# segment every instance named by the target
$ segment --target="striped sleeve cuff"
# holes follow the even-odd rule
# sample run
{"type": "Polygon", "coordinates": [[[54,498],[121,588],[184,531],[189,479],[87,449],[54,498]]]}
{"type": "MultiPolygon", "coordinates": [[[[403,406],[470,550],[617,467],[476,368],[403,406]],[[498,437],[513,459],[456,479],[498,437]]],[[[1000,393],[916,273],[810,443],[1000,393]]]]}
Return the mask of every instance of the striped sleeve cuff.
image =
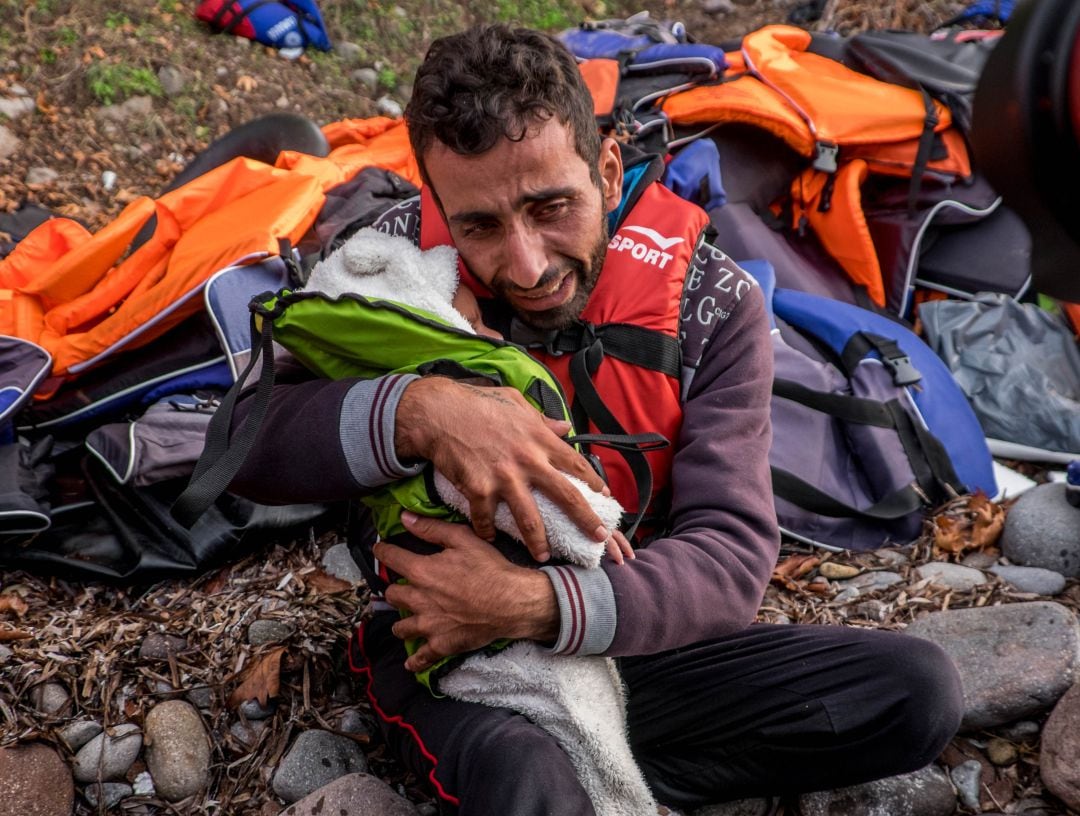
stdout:
{"type": "Polygon", "coordinates": [[[609,648],[614,637],[616,625],[616,613],[614,593],[609,579],[603,569],[589,569],[573,566],[542,567],[553,586],[556,594],[560,616],[560,630],[558,638],[551,650],[555,654],[579,655],[602,654],[609,648]]]}
{"type": "Polygon", "coordinates": [[[342,449],[353,479],[362,487],[375,488],[420,472],[423,464],[405,465],[399,460],[394,447],[396,410],[402,394],[407,386],[416,379],[416,375],[398,374],[356,383],[347,393],[342,403],[339,428],[342,449]]]}

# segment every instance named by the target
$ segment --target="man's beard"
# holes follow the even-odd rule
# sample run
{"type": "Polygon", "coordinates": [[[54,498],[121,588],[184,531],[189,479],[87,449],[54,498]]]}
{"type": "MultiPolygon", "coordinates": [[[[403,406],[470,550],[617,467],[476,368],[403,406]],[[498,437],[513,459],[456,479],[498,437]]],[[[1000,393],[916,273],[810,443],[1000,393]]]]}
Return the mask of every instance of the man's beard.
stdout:
{"type": "MultiPolygon", "coordinates": [[[[580,317],[598,281],[603,265],[609,240],[606,216],[602,216],[598,239],[591,252],[587,264],[579,259],[568,259],[559,266],[548,269],[532,288],[543,289],[562,279],[568,273],[576,278],[575,294],[566,302],[549,310],[537,311],[514,310],[518,318],[525,324],[545,331],[566,329],[580,317]]],[[[502,282],[493,282],[490,286],[496,294],[509,302],[507,296],[512,287],[502,282]]]]}

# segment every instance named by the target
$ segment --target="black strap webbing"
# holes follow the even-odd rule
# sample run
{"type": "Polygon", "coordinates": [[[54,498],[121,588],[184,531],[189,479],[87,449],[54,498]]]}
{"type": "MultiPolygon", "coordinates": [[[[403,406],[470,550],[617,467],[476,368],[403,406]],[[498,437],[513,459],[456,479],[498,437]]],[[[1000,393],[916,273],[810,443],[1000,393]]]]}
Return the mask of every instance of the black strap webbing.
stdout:
{"type": "Polygon", "coordinates": [[[908,215],[913,215],[916,211],[924,173],[931,158],[935,140],[935,129],[939,122],[934,101],[930,94],[920,84],[920,90],[926,112],[924,118],[923,129],[920,135],[916,155],[912,169],[912,174],[908,194],[908,215]]]}
{"type": "Polygon", "coordinates": [[[248,365],[222,400],[208,426],[205,445],[189,484],[170,509],[173,519],[189,530],[205,512],[225,491],[242,466],[254,444],[268,409],[275,380],[272,323],[268,317],[264,317],[260,333],[254,312],[251,317],[252,355],[248,365]],[[249,415],[230,443],[233,410],[248,377],[262,356],[262,367],[249,415]]]}
{"type": "MultiPolygon", "coordinates": [[[[576,417],[578,407],[604,435],[633,439],[604,403],[599,394],[592,379],[604,359],[605,349],[603,340],[597,338],[590,346],[577,352],[571,360],[569,369],[571,381],[575,390],[574,404],[576,417]]],[[[638,508],[632,523],[624,533],[631,540],[645,514],[651,501],[653,481],[651,468],[641,446],[614,446],[624,459],[635,480],[637,487],[638,508]]],[[[663,448],[669,441],[657,434],[646,434],[637,438],[649,437],[649,442],[663,448]]],[[[658,449],[654,446],[646,449],[658,449]]]]}
{"type": "Polygon", "coordinates": [[[848,422],[885,428],[895,427],[895,421],[886,404],[881,401],[815,390],[794,381],[783,379],[774,379],[773,395],[790,400],[848,422]]]}
{"type": "Polygon", "coordinates": [[[853,507],[827,494],[786,470],[772,467],[773,490],[776,495],[808,511],[824,516],[836,518],[854,518],[874,522],[888,522],[903,518],[922,509],[923,502],[917,491],[910,485],[893,492],[866,509],[853,507]]]}
{"type": "Polygon", "coordinates": [[[596,339],[603,340],[603,354],[631,364],[678,378],[681,373],[681,352],[678,338],[655,330],[627,323],[609,323],[594,325],[579,321],[569,328],[558,333],[545,344],[548,351],[555,354],[576,353],[591,346],[596,339]]]}

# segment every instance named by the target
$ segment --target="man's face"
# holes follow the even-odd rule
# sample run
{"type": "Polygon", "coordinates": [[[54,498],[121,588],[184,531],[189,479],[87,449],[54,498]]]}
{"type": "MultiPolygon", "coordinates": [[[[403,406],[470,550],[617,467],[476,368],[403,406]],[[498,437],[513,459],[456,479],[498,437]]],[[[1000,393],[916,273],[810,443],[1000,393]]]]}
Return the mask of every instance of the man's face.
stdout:
{"type": "Polygon", "coordinates": [[[570,129],[553,118],[531,127],[522,141],[500,140],[490,151],[478,156],[463,156],[436,142],[425,154],[427,172],[457,248],[468,269],[494,293],[508,302],[523,321],[540,329],[564,328],[580,315],[599,276],[607,244],[606,213],[617,206],[621,195],[622,169],[618,148],[611,139],[604,142],[598,164],[601,182],[598,188],[585,161],[575,152],[570,129]]]}

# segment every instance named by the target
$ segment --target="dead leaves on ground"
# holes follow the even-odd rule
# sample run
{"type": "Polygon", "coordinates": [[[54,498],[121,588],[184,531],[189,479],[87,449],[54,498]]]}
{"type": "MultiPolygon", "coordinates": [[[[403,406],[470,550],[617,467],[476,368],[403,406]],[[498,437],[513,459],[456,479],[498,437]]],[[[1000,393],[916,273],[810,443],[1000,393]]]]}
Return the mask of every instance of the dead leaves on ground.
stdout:
{"type": "Polygon", "coordinates": [[[1002,506],[993,502],[981,491],[972,495],[961,497],[950,502],[932,521],[932,538],[935,557],[958,556],[974,550],[993,552],[1004,526],[1006,511],[1002,506]]]}
{"type": "Polygon", "coordinates": [[[796,581],[814,570],[822,561],[819,557],[807,554],[797,554],[784,559],[777,564],[773,571],[772,582],[794,592],[802,586],[796,581]]]}
{"type": "Polygon", "coordinates": [[[244,673],[241,683],[230,695],[227,702],[229,708],[235,709],[248,700],[257,700],[261,706],[265,707],[269,699],[278,695],[280,687],[281,660],[285,652],[285,646],[275,648],[260,656],[244,673]]]}

